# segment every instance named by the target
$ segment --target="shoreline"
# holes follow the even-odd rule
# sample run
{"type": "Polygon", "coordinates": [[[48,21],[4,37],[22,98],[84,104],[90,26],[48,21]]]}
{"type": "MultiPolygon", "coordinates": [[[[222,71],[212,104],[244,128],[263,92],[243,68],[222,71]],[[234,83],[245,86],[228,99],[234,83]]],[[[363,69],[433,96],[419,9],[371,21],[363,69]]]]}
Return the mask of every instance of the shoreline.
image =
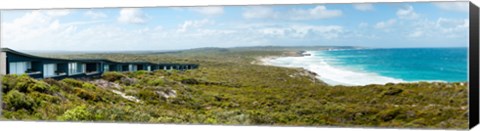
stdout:
{"type": "Polygon", "coordinates": [[[270,56],[260,56],[255,58],[255,61],[252,61],[251,64],[264,65],[274,65],[272,64],[267,64],[269,63],[265,61],[271,60],[278,59],[276,58],[291,57],[304,57],[305,55],[308,51],[302,50],[300,51],[291,51],[283,52],[282,55],[270,56]]]}
{"type": "MultiPolygon", "coordinates": [[[[468,81],[457,82],[453,82],[438,80],[426,80],[410,81],[406,81],[401,79],[393,78],[388,77],[379,75],[375,77],[383,78],[386,81],[382,82],[368,82],[363,84],[359,83],[347,83],[332,79],[333,80],[323,79],[322,79],[321,75],[315,71],[301,66],[288,66],[271,63],[271,61],[273,61],[280,58],[288,58],[303,57],[308,56],[310,55],[305,55],[305,53],[311,54],[307,52],[309,51],[287,51],[289,52],[285,52],[281,55],[273,56],[261,56],[256,58],[256,62],[252,62],[252,64],[271,66],[280,67],[286,68],[301,69],[307,72],[310,72],[310,74],[314,75],[315,79],[316,79],[325,83],[330,86],[338,86],[336,85],[345,86],[357,86],[378,85],[398,84],[407,83],[429,83],[433,84],[438,83],[460,83],[461,85],[468,84],[468,81]]],[[[367,74],[372,74],[370,73],[364,73],[367,74]]]]}

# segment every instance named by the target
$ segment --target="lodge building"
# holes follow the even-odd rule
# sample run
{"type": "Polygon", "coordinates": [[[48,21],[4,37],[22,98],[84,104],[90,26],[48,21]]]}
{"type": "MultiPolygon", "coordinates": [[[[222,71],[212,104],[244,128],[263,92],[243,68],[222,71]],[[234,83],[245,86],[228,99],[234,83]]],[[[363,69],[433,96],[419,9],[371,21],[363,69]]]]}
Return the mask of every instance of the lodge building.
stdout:
{"type": "Polygon", "coordinates": [[[122,72],[143,70],[147,71],[164,70],[189,70],[198,68],[198,64],[189,64],[167,63],[136,62],[117,62],[105,59],[65,59],[49,58],[31,55],[6,48],[2,48],[1,53],[1,57],[0,63],[2,68],[1,74],[26,74],[31,77],[40,79],[47,78],[61,79],[66,78],[81,78],[99,76],[105,72],[112,71],[122,72]]]}

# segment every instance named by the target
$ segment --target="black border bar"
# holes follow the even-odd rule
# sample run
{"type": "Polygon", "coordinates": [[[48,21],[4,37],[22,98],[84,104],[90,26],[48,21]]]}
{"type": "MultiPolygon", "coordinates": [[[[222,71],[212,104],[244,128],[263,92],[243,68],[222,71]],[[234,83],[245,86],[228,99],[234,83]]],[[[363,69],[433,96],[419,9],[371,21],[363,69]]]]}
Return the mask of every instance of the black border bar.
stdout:
{"type": "Polygon", "coordinates": [[[471,2],[470,1],[469,10],[469,127],[470,129],[476,126],[479,122],[479,94],[480,96],[479,87],[480,89],[479,82],[479,72],[480,74],[479,67],[479,43],[480,45],[479,38],[479,9],[476,5],[471,2]]]}

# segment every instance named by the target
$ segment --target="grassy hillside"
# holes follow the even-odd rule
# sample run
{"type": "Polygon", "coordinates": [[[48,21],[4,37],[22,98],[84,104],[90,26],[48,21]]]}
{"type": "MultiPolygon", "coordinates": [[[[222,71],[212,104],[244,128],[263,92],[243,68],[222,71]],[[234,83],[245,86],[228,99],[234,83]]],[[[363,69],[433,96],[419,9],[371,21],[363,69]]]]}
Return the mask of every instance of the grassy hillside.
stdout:
{"type": "Polygon", "coordinates": [[[257,50],[242,48],[225,49],[221,48],[205,48],[172,53],[126,54],[96,54],[51,56],[67,58],[106,58],[117,61],[141,61],[162,62],[195,63],[201,64],[199,69],[186,71],[163,71],[147,72],[143,71],[122,73],[114,72],[105,73],[101,78],[78,80],[73,79],[55,80],[50,79],[40,80],[35,80],[28,77],[11,75],[3,77],[3,119],[18,120],[87,121],[132,122],[199,124],[265,125],[312,126],[337,126],[427,128],[467,128],[468,124],[467,95],[467,87],[465,83],[414,83],[356,86],[351,87],[341,86],[329,86],[315,78],[313,74],[302,69],[286,68],[252,64],[258,57],[290,55],[292,50],[279,49],[257,50]]]}

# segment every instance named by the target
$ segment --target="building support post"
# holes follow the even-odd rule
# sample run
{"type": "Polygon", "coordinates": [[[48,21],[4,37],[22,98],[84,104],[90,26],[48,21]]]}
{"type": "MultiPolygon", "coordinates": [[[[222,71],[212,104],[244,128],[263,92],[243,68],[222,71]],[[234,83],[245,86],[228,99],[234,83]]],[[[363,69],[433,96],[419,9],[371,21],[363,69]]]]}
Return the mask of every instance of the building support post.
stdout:
{"type": "MultiPolygon", "coordinates": [[[[2,90],[2,84],[1,80],[3,79],[3,75],[6,75],[6,53],[1,51],[0,52],[0,103],[3,103],[3,99],[2,101],[3,96],[1,95],[3,91],[2,90]]],[[[0,49],[2,48],[2,36],[1,32],[2,28],[0,23],[0,49]]],[[[3,110],[2,112],[3,107],[1,106],[4,104],[0,104],[0,116],[2,116],[2,115],[3,110]]],[[[2,21],[2,13],[0,10],[0,22],[2,21]]]]}
{"type": "MultiPolygon", "coordinates": [[[[6,75],[6,52],[1,52],[0,55],[0,76],[2,75],[6,75]]],[[[0,30],[0,49],[1,48],[3,48],[2,43],[2,35],[0,30]]],[[[2,15],[1,13],[3,12],[0,12],[0,23],[2,19],[2,15]]],[[[0,25],[0,29],[1,31],[2,29],[2,28],[0,25]]],[[[0,86],[1,87],[1,83],[0,86]]],[[[1,91],[1,88],[0,89],[1,91]]]]}

